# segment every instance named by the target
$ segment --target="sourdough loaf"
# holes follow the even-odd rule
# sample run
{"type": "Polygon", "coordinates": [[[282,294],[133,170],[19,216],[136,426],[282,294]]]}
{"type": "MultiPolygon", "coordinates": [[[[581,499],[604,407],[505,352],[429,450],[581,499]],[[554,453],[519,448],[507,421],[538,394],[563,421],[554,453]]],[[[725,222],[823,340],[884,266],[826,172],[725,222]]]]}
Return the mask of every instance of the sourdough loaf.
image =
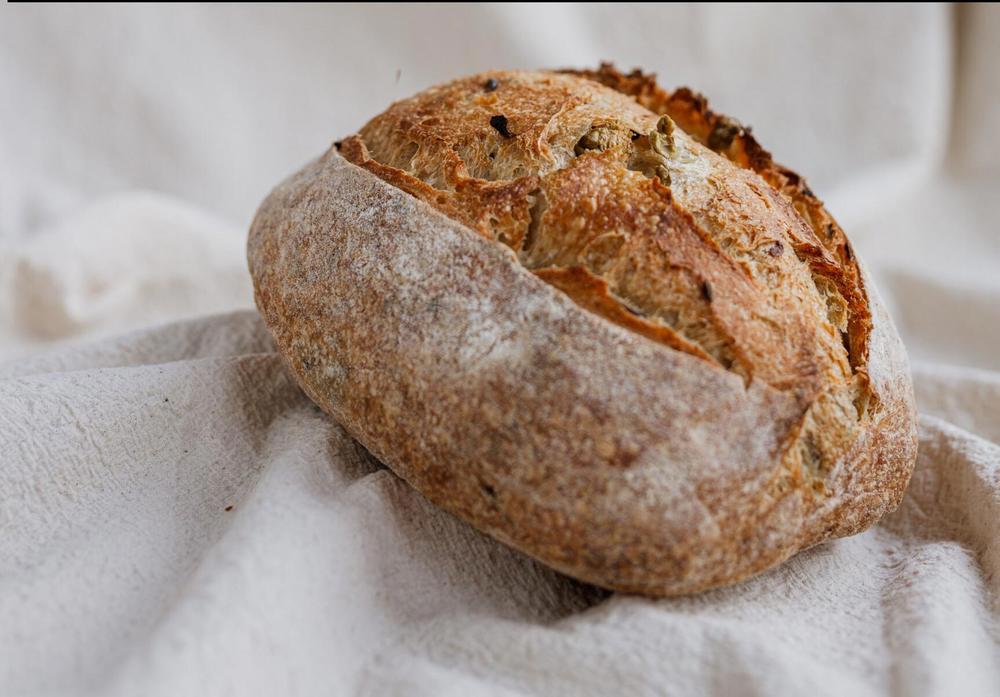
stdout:
{"type": "Polygon", "coordinates": [[[606,65],[595,71],[496,72],[459,79],[397,103],[271,192],[252,225],[248,253],[258,307],[302,388],[370,450],[429,499],[498,539],[574,577],[614,589],[660,595],[686,593],[737,581],[820,541],[864,530],[899,503],[916,458],[915,416],[906,360],[899,338],[842,230],[797,174],[776,164],[736,120],[710,112],[704,99],[686,89],[668,93],[639,71],[625,76],[606,65]]]}

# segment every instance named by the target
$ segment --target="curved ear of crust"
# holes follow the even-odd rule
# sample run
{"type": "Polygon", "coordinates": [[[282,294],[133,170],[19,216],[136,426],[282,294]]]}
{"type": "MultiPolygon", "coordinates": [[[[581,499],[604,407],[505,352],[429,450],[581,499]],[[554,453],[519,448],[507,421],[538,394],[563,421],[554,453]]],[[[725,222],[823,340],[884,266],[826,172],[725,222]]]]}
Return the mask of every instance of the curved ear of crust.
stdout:
{"type": "Polygon", "coordinates": [[[576,75],[596,81],[631,97],[655,113],[668,115],[682,129],[699,142],[741,167],[754,171],[791,203],[815,233],[810,239],[796,240],[795,252],[809,264],[814,275],[829,279],[844,297],[849,313],[847,347],[852,366],[864,374],[867,361],[872,321],[867,295],[856,258],[844,232],[801,177],[790,169],[774,162],[770,153],[755,140],[750,129],[731,117],[711,111],[706,98],[688,88],[680,88],[671,93],[659,86],[654,75],[637,69],[623,75],[610,63],[602,63],[597,70],[564,69],[557,72],[576,75]]]}
{"type": "MultiPolygon", "coordinates": [[[[636,69],[625,75],[606,62],[596,70],[558,70],[590,79],[630,96],[655,113],[668,115],[689,135],[739,166],[756,172],[798,211],[814,233],[809,239],[796,240],[795,252],[808,263],[813,274],[830,280],[845,299],[849,313],[845,343],[853,369],[868,389],[866,410],[873,417],[867,428],[867,456],[852,462],[860,480],[879,483],[858,493],[855,514],[868,498],[876,499],[891,491],[895,501],[888,510],[896,508],[910,479],[917,453],[916,410],[905,347],[874,286],[854,252],[844,232],[800,175],[774,161],[770,153],[755,140],[750,128],[731,117],[710,110],[706,97],[686,87],[669,92],[658,85],[656,75],[636,69]]],[[[830,535],[848,535],[867,527],[852,514],[843,518],[830,535]]]]}

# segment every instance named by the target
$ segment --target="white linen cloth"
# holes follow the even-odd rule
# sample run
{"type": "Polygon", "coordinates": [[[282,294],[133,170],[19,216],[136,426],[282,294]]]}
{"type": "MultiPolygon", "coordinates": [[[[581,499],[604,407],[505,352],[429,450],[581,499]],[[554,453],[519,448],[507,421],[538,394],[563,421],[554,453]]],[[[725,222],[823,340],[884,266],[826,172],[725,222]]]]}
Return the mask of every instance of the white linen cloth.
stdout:
{"type": "Polygon", "coordinates": [[[1000,141],[991,130],[1000,120],[1000,12],[994,7],[634,7],[608,6],[6,8],[0,16],[0,355],[0,586],[0,695],[999,695],[1000,675],[1000,242],[995,219],[1000,141]],[[719,109],[748,121],[777,158],[804,173],[845,227],[879,283],[910,351],[921,417],[919,462],[902,507],[869,532],[819,546],[746,583],[693,597],[659,601],[599,591],[556,574],[437,510],[373,459],[305,398],[289,379],[252,307],[242,248],[253,209],[272,184],[392,101],[438,80],[494,66],[593,65],[602,57],[659,71],[666,85],[689,83],[709,94],[719,109]]]}

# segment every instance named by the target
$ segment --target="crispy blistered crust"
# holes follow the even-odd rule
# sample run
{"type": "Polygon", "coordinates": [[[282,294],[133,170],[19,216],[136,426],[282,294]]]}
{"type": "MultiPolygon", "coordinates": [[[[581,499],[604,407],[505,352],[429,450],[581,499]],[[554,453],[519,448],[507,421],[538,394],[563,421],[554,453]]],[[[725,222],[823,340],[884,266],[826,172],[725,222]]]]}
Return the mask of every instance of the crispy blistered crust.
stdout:
{"type": "Polygon", "coordinates": [[[636,69],[627,74],[620,73],[611,63],[602,63],[597,70],[566,69],[561,72],[591,79],[629,96],[655,113],[669,115],[682,129],[701,143],[743,168],[754,171],[791,203],[811,228],[812,234],[796,238],[796,252],[807,259],[815,273],[828,277],[834,282],[849,304],[851,315],[849,333],[851,362],[855,367],[864,365],[872,322],[857,260],[843,230],[827,211],[803,178],[788,168],[774,162],[770,153],[757,142],[750,129],[731,117],[710,111],[706,97],[688,88],[679,88],[671,94],[657,84],[655,75],[636,69]]]}
{"type": "MultiPolygon", "coordinates": [[[[248,252],[257,303],[283,355],[306,392],[373,452],[429,499],[503,541],[568,574],[606,587],[657,595],[685,593],[735,582],[822,540],[863,530],[899,503],[916,455],[915,417],[904,351],[876,296],[869,298],[858,262],[814,235],[826,213],[735,156],[726,160],[696,149],[645,110],[671,98],[644,77],[621,75],[612,87],[639,99],[631,107],[582,80],[548,82],[534,74],[493,73],[432,91],[426,102],[401,103],[277,188],[262,205],[251,230],[248,252]],[[531,135],[503,139],[499,153],[476,115],[449,119],[447,133],[434,121],[490,79],[519,86],[514,96],[497,96],[509,118],[501,130],[531,135]],[[658,173],[617,140],[623,123],[657,146],[670,139],[695,157],[695,169],[658,173]],[[582,151],[573,153],[581,112],[589,130],[582,151]],[[720,182],[709,197],[699,188],[701,175],[720,182]]],[[[677,127],[704,134],[675,109],[677,127]]]]}

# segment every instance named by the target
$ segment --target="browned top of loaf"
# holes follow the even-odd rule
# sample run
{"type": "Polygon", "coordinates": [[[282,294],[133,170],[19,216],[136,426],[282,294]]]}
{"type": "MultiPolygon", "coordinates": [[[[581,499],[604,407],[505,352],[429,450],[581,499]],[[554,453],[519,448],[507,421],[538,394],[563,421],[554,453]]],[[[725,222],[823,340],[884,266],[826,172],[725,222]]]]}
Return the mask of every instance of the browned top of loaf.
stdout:
{"type": "Polygon", "coordinates": [[[801,411],[800,426],[790,432],[784,456],[792,486],[823,488],[822,476],[856,439],[874,399],[866,373],[866,345],[871,322],[859,272],[844,235],[798,176],[776,165],[737,122],[710,112],[703,98],[685,89],[669,94],[640,72],[625,76],[604,65],[600,70],[576,74],[545,72],[494,72],[457,80],[396,103],[339,145],[342,156],[513,251],[522,265],[590,311],[654,341],[701,358],[719,370],[736,372],[748,384],[756,379],[795,397],[801,411]]]}

